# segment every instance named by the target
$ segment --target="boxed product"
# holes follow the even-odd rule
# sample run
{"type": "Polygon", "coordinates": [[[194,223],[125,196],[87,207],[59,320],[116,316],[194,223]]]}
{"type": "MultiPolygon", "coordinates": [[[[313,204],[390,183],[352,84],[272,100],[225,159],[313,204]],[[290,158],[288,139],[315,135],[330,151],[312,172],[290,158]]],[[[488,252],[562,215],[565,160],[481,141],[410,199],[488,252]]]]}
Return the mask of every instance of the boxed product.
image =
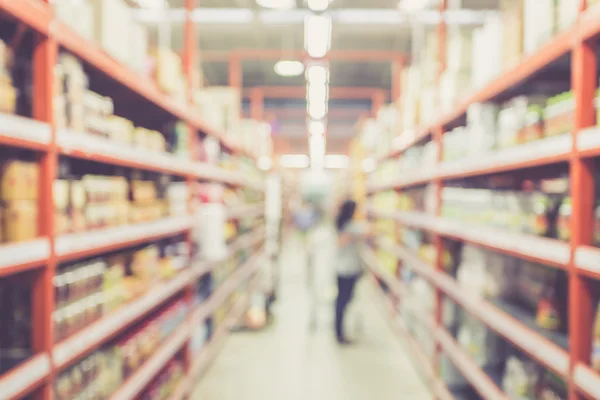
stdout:
{"type": "Polygon", "coordinates": [[[531,54],[544,45],[555,35],[555,23],[556,19],[555,0],[524,0],[524,37],[523,41],[525,54],[531,54]]]}
{"type": "Polygon", "coordinates": [[[0,112],[9,113],[14,113],[16,110],[17,90],[13,85],[11,75],[10,73],[12,64],[12,52],[6,43],[0,40],[0,112]]]}
{"type": "Polygon", "coordinates": [[[177,94],[180,89],[180,83],[183,79],[183,74],[181,58],[171,49],[162,47],[158,47],[151,52],[155,62],[154,78],[159,88],[166,93],[172,95],[177,94]]]}
{"type": "Polygon", "coordinates": [[[479,88],[498,76],[503,72],[503,38],[505,26],[503,28],[502,19],[498,16],[494,16],[488,18],[482,27],[474,30],[473,37],[471,66],[472,76],[472,84],[474,88],[479,88]]]}
{"type": "Polygon", "coordinates": [[[94,10],[92,6],[88,1],[74,0],[62,0],[60,1],[54,2],[54,9],[57,19],[67,25],[82,37],[87,40],[94,40],[94,36],[95,32],[94,27],[94,10]]]}
{"type": "Polygon", "coordinates": [[[12,201],[4,203],[3,217],[3,233],[4,239],[8,242],[18,242],[32,240],[38,236],[38,207],[36,201],[24,200],[12,201]]]}
{"type": "Polygon", "coordinates": [[[126,63],[129,59],[131,50],[130,45],[131,35],[130,35],[132,19],[131,11],[127,3],[122,0],[89,0],[93,8],[95,40],[105,51],[120,62],[126,63]]]}
{"type": "Polygon", "coordinates": [[[504,61],[503,65],[505,69],[513,68],[521,62],[523,51],[523,32],[524,28],[523,11],[523,0],[502,0],[500,6],[502,17],[502,22],[504,26],[503,39],[503,57],[504,61]]]}
{"type": "Polygon", "coordinates": [[[471,67],[470,61],[472,58],[472,33],[470,29],[451,28],[448,33],[447,50],[447,70],[456,71],[469,71],[471,67]]]}
{"type": "Polygon", "coordinates": [[[568,91],[552,97],[547,100],[547,104],[544,113],[544,132],[545,136],[556,136],[569,133],[573,130],[575,106],[575,100],[571,91],[568,91]]]}
{"type": "Polygon", "coordinates": [[[227,134],[235,132],[239,123],[241,112],[241,96],[238,88],[228,87],[209,87],[201,90],[196,96],[199,102],[204,105],[211,103],[216,106],[201,110],[202,118],[211,121],[211,125],[216,129],[227,134]]]}
{"type": "Polygon", "coordinates": [[[130,25],[129,52],[128,63],[131,68],[145,76],[148,68],[148,33],[146,28],[141,24],[132,21],[130,25]]]}
{"type": "Polygon", "coordinates": [[[1,176],[0,187],[0,199],[4,201],[21,200],[37,200],[39,195],[39,168],[37,163],[22,161],[14,159],[3,161],[0,172],[1,176]]]}
{"type": "Polygon", "coordinates": [[[576,20],[578,15],[579,2],[570,0],[558,0],[556,5],[557,27],[558,30],[561,31],[565,30],[571,27],[576,20]]]}

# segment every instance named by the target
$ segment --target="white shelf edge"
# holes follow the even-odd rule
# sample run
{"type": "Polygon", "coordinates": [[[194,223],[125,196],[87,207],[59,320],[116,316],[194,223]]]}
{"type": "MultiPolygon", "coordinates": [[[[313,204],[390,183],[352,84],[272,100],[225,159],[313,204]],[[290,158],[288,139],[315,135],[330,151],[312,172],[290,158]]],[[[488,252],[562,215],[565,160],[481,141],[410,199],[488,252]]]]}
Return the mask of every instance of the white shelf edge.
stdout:
{"type": "Polygon", "coordinates": [[[62,235],[57,237],[55,243],[55,251],[58,256],[62,256],[74,252],[90,250],[100,247],[114,245],[125,242],[141,239],[148,236],[164,235],[186,229],[191,226],[190,219],[182,216],[183,217],[171,217],[165,218],[155,221],[109,228],[79,233],[62,235]]]}
{"type": "Polygon", "coordinates": [[[91,155],[96,155],[113,157],[125,161],[131,161],[146,165],[150,168],[157,168],[169,170],[173,170],[181,174],[189,174],[192,170],[192,162],[187,160],[165,152],[154,152],[133,147],[91,134],[82,132],[73,132],[69,130],[63,129],[57,132],[57,144],[67,153],[73,151],[81,151],[91,155]]]}
{"type": "Polygon", "coordinates": [[[594,396],[600,394],[600,374],[594,371],[590,368],[582,364],[578,364],[575,368],[574,373],[574,379],[576,386],[583,390],[590,395],[594,396]]]}
{"type": "Polygon", "coordinates": [[[55,364],[60,367],[77,357],[88,349],[92,348],[121,329],[127,326],[133,321],[141,317],[153,309],[184,288],[191,280],[191,272],[185,271],[170,281],[153,288],[147,293],[137,300],[124,306],[120,309],[103,317],[103,318],[71,337],[56,345],[53,350],[53,359],[55,364]]]}
{"type": "Polygon", "coordinates": [[[600,147],[600,127],[591,127],[580,131],[577,135],[577,149],[580,151],[591,150],[600,147]]]}
{"type": "Polygon", "coordinates": [[[575,255],[575,263],[579,269],[585,270],[589,272],[596,273],[600,273],[600,248],[586,247],[577,247],[575,255]]]}
{"type": "Polygon", "coordinates": [[[0,269],[16,265],[34,262],[42,261],[50,257],[50,241],[46,238],[39,238],[34,240],[22,243],[6,244],[0,245],[0,269]]]}
{"type": "Polygon", "coordinates": [[[15,139],[25,140],[36,143],[46,145],[50,143],[51,133],[51,129],[49,124],[32,119],[10,114],[0,113],[0,135],[3,136],[15,139]]]}
{"type": "Polygon", "coordinates": [[[38,382],[50,374],[51,367],[50,362],[50,357],[46,354],[41,354],[34,357],[12,370],[10,370],[2,376],[0,376],[0,400],[8,400],[14,398],[29,387],[38,382]]]}

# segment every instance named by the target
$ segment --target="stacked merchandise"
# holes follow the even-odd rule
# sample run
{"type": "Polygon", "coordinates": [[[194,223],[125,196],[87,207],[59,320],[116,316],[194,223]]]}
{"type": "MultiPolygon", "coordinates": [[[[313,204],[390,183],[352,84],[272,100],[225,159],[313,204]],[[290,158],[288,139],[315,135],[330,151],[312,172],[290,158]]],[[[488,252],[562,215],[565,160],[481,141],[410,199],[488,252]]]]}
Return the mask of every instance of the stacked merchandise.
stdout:
{"type": "Polygon", "coordinates": [[[163,400],[168,399],[171,394],[175,391],[180,381],[184,378],[185,368],[182,360],[177,358],[170,361],[157,377],[140,397],[140,400],[163,400]]]}
{"type": "MultiPolygon", "coordinates": [[[[453,187],[443,188],[441,216],[488,227],[496,227],[503,230],[559,239],[565,241],[571,240],[571,200],[568,194],[569,183],[567,177],[557,179],[543,180],[535,182],[528,181],[525,188],[512,185],[502,187],[492,186],[488,189],[453,187]]],[[[594,231],[594,241],[599,244],[600,232],[594,231]]],[[[597,230],[599,224],[595,222],[593,229],[597,230]]],[[[600,212],[595,212],[596,218],[600,218],[600,212]]]]}
{"type": "Polygon", "coordinates": [[[24,273],[0,279],[0,314],[2,317],[2,323],[3,329],[0,329],[0,374],[3,374],[26,360],[34,354],[33,344],[32,317],[32,298],[31,294],[34,284],[34,280],[32,276],[24,273]]]}
{"type": "Polygon", "coordinates": [[[74,160],[62,159],[60,165],[59,178],[54,181],[54,200],[56,220],[56,234],[73,233],[152,221],[166,217],[187,215],[188,189],[183,182],[172,181],[169,177],[132,170],[125,175],[121,169],[100,168],[74,160]],[[87,170],[91,173],[80,173],[87,170]]]}
{"type": "Polygon", "coordinates": [[[54,337],[56,342],[66,339],[95,322],[105,315],[109,315],[123,305],[131,302],[146,293],[159,282],[168,280],[189,263],[189,245],[181,237],[162,240],[158,243],[112,254],[96,259],[86,260],[60,266],[53,280],[56,309],[53,313],[54,329],[54,337]]]}
{"type": "Polygon", "coordinates": [[[17,106],[17,89],[14,84],[11,74],[13,62],[13,55],[9,46],[0,39],[0,113],[7,113],[12,114],[16,112],[17,106]]]}
{"type": "Polygon", "coordinates": [[[16,159],[11,159],[10,154],[6,156],[0,167],[0,242],[20,242],[35,239],[38,235],[38,210],[39,188],[39,171],[38,164],[34,162],[23,161],[16,159]]]}
{"type": "MultiPolygon", "coordinates": [[[[136,372],[185,321],[187,310],[187,303],[182,299],[177,299],[164,307],[148,318],[141,324],[122,335],[116,340],[93,353],[61,373],[55,381],[54,395],[57,400],[67,400],[78,398],[108,399],[119,387],[123,382],[136,372]]],[[[182,373],[175,370],[170,378],[177,379],[182,373]]],[[[151,390],[155,384],[160,384],[160,378],[148,389],[155,395],[151,390]]],[[[161,397],[149,397],[153,399],[161,397]]],[[[163,372],[168,373],[169,369],[163,372]]]]}
{"type": "Polygon", "coordinates": [[[77,140],[68,136],[87,133],[86,140],[93,140],[89,135],[104,139],[109,143],[128,148],[141,150],[151,153],[162,153],[169,152],[179,157],[189,158],[188,149],[188,138],[190,134],[185,124],[181,123],[170,124],[163,127],[164,134],[158,131],[135,126],[133,122],[125,118],[114,115],[114,107],[113,100],[90,90],[90,79],[79,60],[69,54],[62,54],[55,70],[56,87],[55,100],[55,117],[57,128],[61,130],[69,130],[64,132],[62,140],[77,140]]]}

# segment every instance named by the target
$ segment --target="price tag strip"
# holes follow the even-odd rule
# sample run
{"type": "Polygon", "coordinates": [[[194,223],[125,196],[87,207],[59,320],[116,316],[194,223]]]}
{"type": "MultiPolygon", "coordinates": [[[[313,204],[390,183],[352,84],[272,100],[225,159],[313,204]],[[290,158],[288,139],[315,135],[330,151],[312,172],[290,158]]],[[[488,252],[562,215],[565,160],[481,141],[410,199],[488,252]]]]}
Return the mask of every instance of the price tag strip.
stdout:
{"type": "Polygon", "coordinates": [[[596,274],[600,274],[600,249],[593,247],[582,246],[577,248],[575,255],[575,262],[578,268],[596,274]]]}
{"type": "Polygon", "coordinates": [[[6,137],[16,139],[29,141],[34,143],[46,145],[50,143],[51,133],[51,129],[49,124],[37,121],[36,120],[10,114],[0,113],[0,135],[6,137]]]}
{"type": "Polygon", "coordinates": [[[147,294],[131,303],[124,306],[115,312],[108,315],[71,337],[56,345],[53,351],[53,360],[55,364],[59,368],[87,352],[92,350],[121,330],[127,327],[133,322],[146,314],[183,289],[192,280],[191,271],[184,271],[171,281],[164,283],[152,288],[147,294]]]}
{"type": "Polygon", "coordinates": [[[38,239],[22,243],[8,244],[0,245],[0,269],[23,264],[35,262],[41,262],[49,258],[50,252],[50,243],[48,239],[44,238],[40,238],[38,239]]]}
{"type": "Polygon", "coordinates": [[[594,371],[589,367],[582,364],[577,364],[574,370],[574,379],[576,386],[585,392],[590,396],[594,398],[600,395],[600,374],[594,371]]]}
{"type": "Polygon", "coordinates": [[[25,390],[39,382],[50,374],[50,359],[47,354],[40,354],[32,358],[13,370],[2,376],[0,380],[0,400],[9,400],[17,397],[25,390]]]}
{"type": "Polygon", "coordinates": [[[148,150],[132,147],[124,143],[117,142],[95,135],[83,132],[73,132],[69,130],[61,130],[57,132],[57,144],[67,153],[78,151],[92,157],[95,155],[109,157],[119,160],[126,164],[132,162],[146,166],[149,169],[155,169],[171,171],[183,175],[192,173],[193,165],[191,161],[166,152],[153,152],[148,150]]]}

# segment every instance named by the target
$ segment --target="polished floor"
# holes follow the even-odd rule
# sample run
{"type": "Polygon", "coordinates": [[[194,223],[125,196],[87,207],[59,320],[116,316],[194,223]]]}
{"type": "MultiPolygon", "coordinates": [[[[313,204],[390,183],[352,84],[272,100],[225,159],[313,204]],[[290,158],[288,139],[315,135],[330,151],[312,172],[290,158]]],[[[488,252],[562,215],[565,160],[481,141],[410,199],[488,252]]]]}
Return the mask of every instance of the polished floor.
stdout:
{"type": "Polygon", "coordinates": [[[281,260],[280,296],[275,309],[275,322],[268,328],[259,332],[233,333],[212,366],[202,378],[192,396],[193,400],[423,400],[432,398],[416,371],[403,346],[393,334],[373,299],[373,288],[366,279],[360,284],[351,308],[347,326],[349,335],[356,343],[347,347],[340,347],[334,339],[332,307],[335,289],[331,267],[333,231],[324,228],[317,231],[315,242],[319,244],[315,257],[313,283],[308,286],[306,255],[303,244],[299,237],[293,236],[284,244],[281,260]]]}

